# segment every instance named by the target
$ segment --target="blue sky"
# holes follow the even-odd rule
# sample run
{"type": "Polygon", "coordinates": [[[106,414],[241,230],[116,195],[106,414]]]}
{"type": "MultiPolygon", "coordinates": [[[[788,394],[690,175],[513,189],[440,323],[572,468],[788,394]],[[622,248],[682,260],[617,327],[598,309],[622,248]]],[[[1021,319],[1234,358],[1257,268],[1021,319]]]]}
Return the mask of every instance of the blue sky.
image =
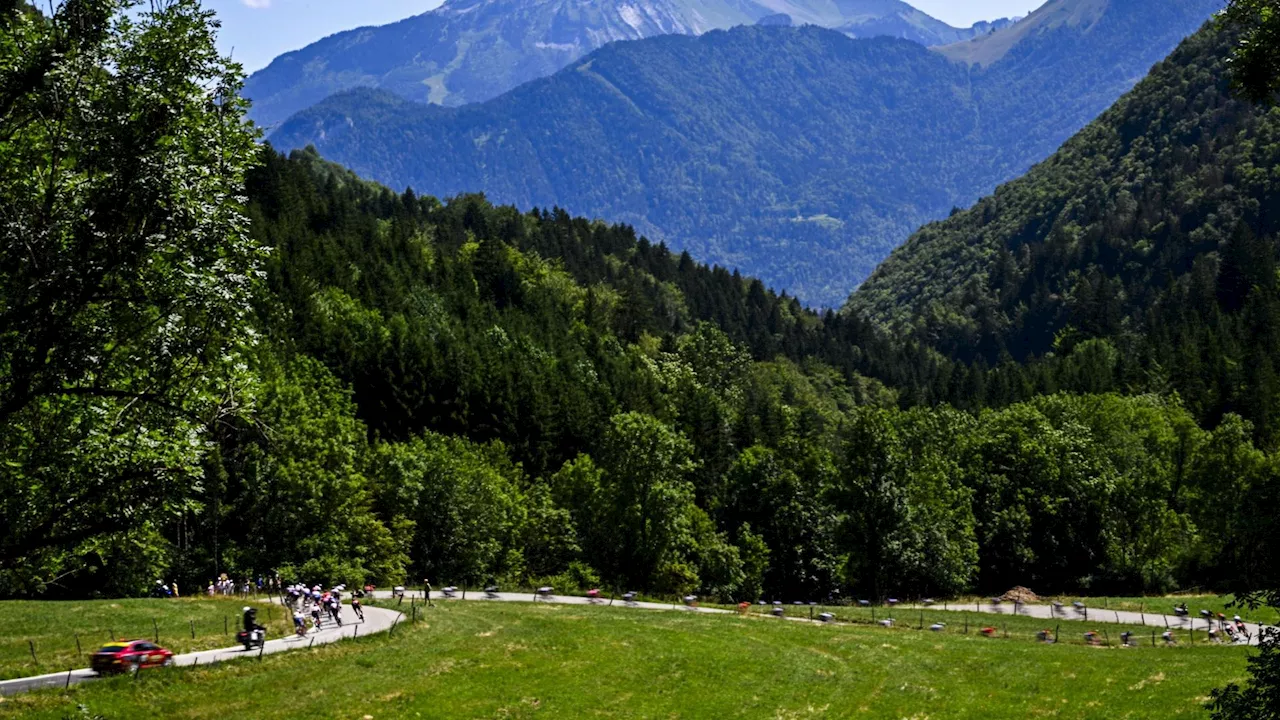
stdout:
{"type": "MultiPolygon", "coordinates": [[[[300,48],[329,34],[359,26],[383,24],[428,11],[442,3],[438,0],[205,0],[206,5],[217,12],[223,23],[220,44],[224,52],[229,52],[251,72],[264,66],[281,53],[300,48]]],[[[1040,0],[908,0],[911,4],[936,17],[957,26],[967,26],[979,20],[1026,14],[1040,4],[1040,0]]]]}

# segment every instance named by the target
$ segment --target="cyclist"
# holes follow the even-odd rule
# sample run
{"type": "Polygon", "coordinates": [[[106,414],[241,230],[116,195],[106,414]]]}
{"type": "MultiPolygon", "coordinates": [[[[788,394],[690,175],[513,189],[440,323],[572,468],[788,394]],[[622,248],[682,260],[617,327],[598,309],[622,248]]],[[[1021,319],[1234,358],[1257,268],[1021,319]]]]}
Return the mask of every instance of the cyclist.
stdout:
{"type": "Polygon", "coordinates": [[[361,590],[358,589],[353,592],[353,596],[351,602],[351,606],[354,613],[362,623],[364,619],[360,598],[364,595],[361,590]]]}

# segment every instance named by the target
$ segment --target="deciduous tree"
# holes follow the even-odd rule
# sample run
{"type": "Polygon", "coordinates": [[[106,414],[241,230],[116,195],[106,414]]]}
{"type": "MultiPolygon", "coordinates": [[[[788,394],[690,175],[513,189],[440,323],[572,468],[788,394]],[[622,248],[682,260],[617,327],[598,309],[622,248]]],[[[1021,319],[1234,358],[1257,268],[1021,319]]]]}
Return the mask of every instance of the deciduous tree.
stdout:
{"type": "Polygon", "coordinates": [[[242,197],[245,172],[253,164],[255,132],[242,117],[241,69],[215,49],[216,20],[194,0],[158,0],[147,5],[129,0],[64,0],[46,16],[24,1],[0,5],[0,457],[0,585],[10,592],[34,589],[79,566],[76,556],[83,543],[145,526],[183,508],[198,480],[209,428],[241,409],[242,350],[252,339],[246,318],[261,252],[246,231],[242,197]]]}

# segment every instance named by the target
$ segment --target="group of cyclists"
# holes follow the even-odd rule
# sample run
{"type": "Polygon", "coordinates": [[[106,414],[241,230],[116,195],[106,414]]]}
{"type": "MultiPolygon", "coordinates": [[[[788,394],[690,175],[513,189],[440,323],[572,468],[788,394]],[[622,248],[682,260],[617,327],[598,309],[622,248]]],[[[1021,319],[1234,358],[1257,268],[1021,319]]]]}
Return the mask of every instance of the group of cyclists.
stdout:
{"type": "MultiPolygon", "coordinates": [[[[310,619],[310,629],[321,630],[326,619],[340,627],[342,626],[342,604],[345,585],[338,585],[324,592],[319,584],[308,588],[303,584],[294,584],[285,588],[284,594],[285,600],[292,612],[295,632],[298,636],[305,635],[308,631],[308,615],[310,619]]],[[[350,605],[355,615],[362,621],[364,620],[360,599],[365,594],[358,588],[352,595],[350,605]]]]}
{"type": "Polygon", "coordinates": [[[1223,614],[1218,613],[1218,628],[1209,627],[1208,634],[1211,641],[1237,643],[1250,641],[1251,637],[1243,621],[1239,615],[1235,615],[1232,621],[1228,621],[1223,614]]]}
{"type": "MultiPolygon", "coordinates": [[[[1245,623],[1239,615],[1234,615],[1232,619],[1228,620],[1224,613],[1219,612],[1215,614],[1208,610],[1200,610],[1200,616],[1206,621],[1209,640],[1214,642],[1245,643],[1251,641],[1251,636],[1245,623]]],[[[1191,622],[1189,609],[1185,602],[1174,607],[1174,614],[1184,622],[1191,622]]]]}

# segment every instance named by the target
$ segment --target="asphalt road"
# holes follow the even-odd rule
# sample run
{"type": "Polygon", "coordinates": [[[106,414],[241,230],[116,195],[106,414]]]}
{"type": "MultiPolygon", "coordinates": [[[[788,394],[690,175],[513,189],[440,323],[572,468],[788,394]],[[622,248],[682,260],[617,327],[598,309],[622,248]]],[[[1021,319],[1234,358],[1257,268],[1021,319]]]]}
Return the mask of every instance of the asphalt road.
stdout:
{"type": "MultiPolygon", "coordinates": [[[[238,659],[282,652],[335,642],[341,639],[387,631],[403,616],[394,610],[372,607],[363,608],[365,618],[362,622],[355,616],[350,607],[344,605],[342,609],[343,626],[339,627],[331,623],[319,631],[312,631],[303,637],[293,636],[267,641],[263,647],[247,651],[241,646],[183,654],[173,657],[177,666],[204,665],[238,659]]],[[[96,679],[98,675],[88,668],[44,675],[0,681],[0,696],[44,688],[63,687],[96,679]]],[[[148,669],[141,672],[156,672],[148,669]]]]}
{"type": "MultiPolygon", "coordinates": [[[[1071,606],[1065,606],[1060,610],[1051,605],[1027,604],[1016,606],[1011,603],[992,604],[988,603],[961,605],[929,605],[928,612],[938,611],[975,612],[996,615],[1031,617],[1049,620],[1072,620],[1110,624],[1140,625],[1154,628],[1187,631],[1194,630],[1207,633],[1211,625],[1216,626],[1218,622],[1208,620],[1200,616],[1196,610],[1192,609],[1193,615],[1185,617],[1170,615],[1113,610],[1098,608],[1084,608],[1082,612],[1071,606]]],[[[1252,646],[1258,644],[1261,626],[1254,623],[1244,623],[1252,646]]],[[[907,606],[904,610],[918,610],[920,606],[907,606]]]]}
{"type": "MultiPolygon", "coordinates": [[[[1189,617],[1087,608],[1083,614],[1067,606],[1060,612],[1051,605],[1023,605],[1016,608],[1016,615],[1051,620],[1076,620],[1097,623],[1135,625],[1186,631],[1193,629],[1206,633],[1210,622],[1197,615],[1189,617]]],[[[433,602],[447,602],[457,600],[500,602],[543,602],[575,605],[611,605],[617,607],[725,614],[733,611],[717,608],[693,607],[668,603],[638,602],[625,602],[619,599],[590,599],[578,596],[564,595],[538,596],[533,593],[519,593],[501,592],[490,595],[480,591],[458,592],[452,597],[446,597],[442,590],[434,589],[431,594],[433,602]]],[[[940,611],[969,612],[1009,616],[1015,614],[1015,606],[1011,603],[996,605],[983,603],[963,605],[930,605],[927,612],[940,611]]],[[[1250,644],[1258,644],[1260,625],[1246,622],[1247,631],[1251,637],[1250,644]]],[[[423,602],[422,590],[406,591],[405,602],[423,602]]],[[[899,612],[912,614],[921,609],[920,605],[898,605],[899,612]]],[[[377,591],[373,594],[380,599],[393,599],[392,591],[377,591]]],[[[791,616],[785,619],[810,622],[807,618],[791,616]]]]}
{"type": "MultiPolygon", "coordinates": [[[[442,590],[433,590],[431,596],[432,602],[446,602],[454,600],[482,600],[492,602],[533,602],[578,605],[596,605],[654,610],[675,610],[715,614],[732,614],[732,611],[718,608],[692,607],[680,604],[645,602],[625,602],[620,599],[592,599],[580,596],[564,595],[539,596],[533,593],[519,593],[501,592],[490,595],[479,591],[458,592],[452,597],[446,597],[442,590]]],[[[405,598],[406,602],[412,599],[419,603],[423,602],[424,595],[421,590],[406,591],[405,598]]],[[[394,599],[392,591],[374,591],[374,597],[378,599],[394,599]]]]}

